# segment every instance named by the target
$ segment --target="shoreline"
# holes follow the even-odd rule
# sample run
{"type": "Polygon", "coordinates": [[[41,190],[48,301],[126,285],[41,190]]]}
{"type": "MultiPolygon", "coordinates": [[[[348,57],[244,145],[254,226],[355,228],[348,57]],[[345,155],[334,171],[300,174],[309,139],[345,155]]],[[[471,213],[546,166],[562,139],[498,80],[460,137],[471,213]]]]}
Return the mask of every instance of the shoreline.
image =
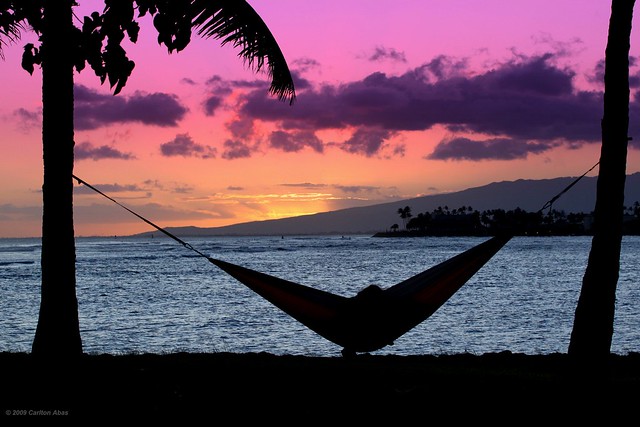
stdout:
{"type": "Polygon", "coordinates": [[[547,420],[563,416],[574,421],[581,414],[579,408],[602,411],[617,416],[636,416],[636,405],[640,398],[640,353],[610,356],[603,370],[594,371],[590,365],[578,365],[565,354],[533,355],[503,352],[478,355],[465,354],[402,356],[361,354],[353,358],[274,355],[267,353],[185,353],[117,355],[84,355],[75,364],[63,366],[39,363],[28,353],[0,353],[0,367],[3,383],[1,398],[3,418],[8,419],[11,411],[45,411],[40,414],[53,416],[53,411],[66,412],[66,417],[86,420],[101,419],[163,419],[167,417],[189,418],[201,414],[215,414],[211,424],[221,424],[223,419],[289,422],[299,425],[313,424],[319,420],[332,421],[343,419],[379,421],[382,417],[420,419],[426,424],[434,420],[476,420],[480,417],[496,421],[515,412],[521,414],[511,421],[516,424],[531,417],[547,420]],[[598,406],[589,409],[589,402],[598,406]]]}

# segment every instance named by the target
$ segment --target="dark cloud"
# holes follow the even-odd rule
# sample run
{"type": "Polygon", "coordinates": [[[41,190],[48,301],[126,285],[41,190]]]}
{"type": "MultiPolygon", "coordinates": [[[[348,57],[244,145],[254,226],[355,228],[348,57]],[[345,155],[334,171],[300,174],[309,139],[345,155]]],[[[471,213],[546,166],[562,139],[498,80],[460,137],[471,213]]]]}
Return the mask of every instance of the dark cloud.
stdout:
{"type": "Polygon", "coordinates": [[[270,146],[287,152],[297,152],[302,150],[307,147],[311,148],[318,153],[322,153],[324,149],[323,143],[313,132],[307,131],[288,132],[282,131],[275,131],[270,134],[269,140],[270,146]]]}
{"type": "MultiPolygon", "coordinates": [[[[123,184],[95,184],[94,186],[107,194],[122,193],[132,193],[145,192],[145,198],[150,197],[150,194],[146,188],[133,184],[121,185],[123,184]]],[[[74,194],[79,195],[97,195],[91,188],[83,185],[79,185],[74,188],[74,194]]]]}
{"type": "Polygon", "coordinates": [[[193,186],[183,185],[181,186],[177,186],[172,189],[172,192],[178,194],[188,194],[192,192],[194,188],[193,186]]]}
{"type": "Polygon", "coordinates": [[[280,184],[280,186],[287,187],[303,188],[308,189],[312,189],[325,188],[328,186],[325,184],[317,184],[311,183],[305,182],[307,183],[288,183],[280,184]]]}
{"type": "Polygon", "coordinates": [[[214,115],[216,110],[223,104],[223,98],[215,95],[213,95],[209,97],[204,101],[204,106],[205,114],[208,116],[212,116],[214,115]]]}
{"type": "Polygon", "coordinates": [[[20,120],[27,122],[31,122],[40,123],[41,119],[41,112],[32,112],[27,110],[23,108],[18,109],[14,111],[14,116],[15,116],[20,120]]]}
{"type": "Polygon", "coordinates": [[[340,190],[346,193],[355,193],[372,192],[379,191],[381,187],[373,186],[352,186],[336,185],[335,187],[340,190]]]}
{"type": "Polygon", "coordinates": [[[167,157],[174,156],[210,158],[216,158],[216,148],[195,143],[191,137],[187,134],[178,134],[174,139],[168,142],[161,144],[160,149],[162,154],[167,157]]]}
{"type": "Polygon", "coordinates": [[[466,59],[461,60],[444,55],[440,55],[423,65],[423,69],[427,70],[438,80],[450,78],[457,76],[463,76],[467,70],[468,64],[466,59]]]}
{"type": "Polygon", "coordinates": [[[185,116],[187,109],[180,103],[175,95],[163,93],[155,93],[149,94],[137,92],[130,96],[103,94],[81,85],[76,85],[74,90],[75,102],[75,125],[78,130],[94,129],[116,123],[137,123],[165,127],[177,126],[178,122],[185,116]]]}
{"type": "Polygon", "coordinates": [[[385,146],[385,141],[389,139],[393,134],[393,132],[384,129],[366,128],[360,128],[355,131],[352,137],[342,143],[341,148],[347,152],[357,154],[362,154],[368,157],[374,156],[382,151],[385,146]]]}
{"type": "Polygon", "coordinates": [[[291,64],[293,68],[299,72],[305,72],[316,69],[320,69],[320,63],[314,59],[305,57],[306,58],[301,58],[293,60],[291,64]]]}
{"type": "Polygon", "coordinates": [[[604,85],[604,77],[605,63],[604,59],[599,61],[596,65],[594,69],[593,74],[587,76],[587,80],[591,83],[596,84],[602,86],[604,85]]]}
{"type": "Polygon", "coordinates": [[[393,155],[397,157],[404,157],[404,156],[406,152],[406,145],[402,144],[397,144],[399,145],[394,146],[393,151],[393,155]]]}
{"type": "Polygon", "coordinates": [[[40,220],[42,216],[42,206],[24,206],[22,207],[11,204],[0,204],[0,220],[6,221],[17,220],[24,220],[28,219],[33,220],[40,220]]]}
{"type": "MultiPolygon", "coordinates": [[[[587,80],[592,83],[599,85],[603,87],[604,86],[605,64],[605,60],[603,59],[598,62],[592,74],[587,76],[587,80]]],[[[636,71],[635,72],[630,69],[629,84],[630,88],[640,88],[640,72],[636,71]]],[[[629,56],[629,63],[631,69],[636,66],[639,60],[635,57],[629,56]]]]}
{"type": "Polygon", "coordinates": [[[230,160],[241,158],[247,158],[251,157],[252,151],[251,147],[247,144],[240,141],[228,140],[224,142],[224,151],[222,155],[223,158],[230,160]]]}
{"type": "Polygon", "coordinates": [[[250,118],[242,117],[238,117],[225,124],[226,127],[231,133],[234,138],[246,140],[251,138],[254,134],[254,121],[250,118]]]}
{"type": "MultiPolygon", "coordinates": [[[[383,73],[373,73],[362,80],[336,86],[326,85],[301,92],[293,109],[269,98],[263,92],[253,91],[247,94],[241,113],[251,118],[279,123],[286,130],[362,128],[380,128],[393,131],[427,130],[436,125],[442,125],[454,131],[463,131],[519,140],[536,140],[597,141],[600,137],[600,121],[602,113],[602,93],[578,90],[574,85],[575,74],[572,70],[558,67],[554,62],[554,55],[550,53],[533,57],[517,57],[492,69],[479,74],[473,74],[465,68],[464,62],[440,57],[398,76],[389,76],[383,73]]],[[[376,146],[372,141],[367,144],[356,138],[345,146],[351,152],[373,153],[376,146]]]]}
{"type": "Polygon", "coordinates": [[[95,161],[106,159],[115,159],[128,160],[135,159],[134,155],[130,153],[125,153],[107,145],[95,146],[89,142],[83,142],[74,146],[74,156],[76,160],[82,160],[91,159],[95,161]]]}
{"type": "Polygon", "coordinates": [[[37,111],[29,111],[23,108],[19,108],[13,112],[13,116],[17,119],[16,121],[18,129],[24,132],[29,132],[35,129],[41,128],[42,124],[42,110],[40,109],[37,111]]]}
{"type": "Polygon", "coordinates": [[[426,156],[430,159],[443,160],[510,160],[526,158],[530,154],[539,154],[552,148],[553,144],[522,141],[500,138],[485,140],[474,140],[460,137],[441,141],[430,155],[426,156]]]}
{"type": "Polygon", "coordinates": [[[407,62],[405,54],[392,48],[389,48],[378,46],[371,55],[369,55],[367,59],[375,62],[383,60],[390,60],[398,62],[407,62]]]}
{"type": "Polygon", "coordinates": [[[240,191],[244,190],[244,187],[236,186],[229,186],[228,185],[227,190],[232,191],[240,191]]]}

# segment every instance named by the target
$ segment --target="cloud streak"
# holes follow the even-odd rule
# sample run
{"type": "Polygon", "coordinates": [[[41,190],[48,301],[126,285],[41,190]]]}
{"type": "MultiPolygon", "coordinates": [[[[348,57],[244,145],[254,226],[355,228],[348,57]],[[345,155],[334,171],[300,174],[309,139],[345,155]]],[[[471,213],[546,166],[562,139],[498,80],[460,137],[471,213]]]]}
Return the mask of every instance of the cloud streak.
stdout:
{"type": "Polygon", "coordinates": [[[485,160],[507,160],[524,159],[530,154],[539,154],[552,148],[554,144],[522,141],[500,138],[479,141],[461,137],[441,141],[427,158],[437,160],[470,160],[474,161],[485,160]]]}
{"type": "MultiPolygon", "coordinates": [[[[121,185],[123,184],[98,184],[94,186],[107,194],[119,193],[140,192],[144,192],[149,195],[148,190],[135,184],[121,185]]],[[[74,187],[74,194],[81,195],[96,195],[95,191],[88,187],[83,185],[78,186],[74,187]]]]}

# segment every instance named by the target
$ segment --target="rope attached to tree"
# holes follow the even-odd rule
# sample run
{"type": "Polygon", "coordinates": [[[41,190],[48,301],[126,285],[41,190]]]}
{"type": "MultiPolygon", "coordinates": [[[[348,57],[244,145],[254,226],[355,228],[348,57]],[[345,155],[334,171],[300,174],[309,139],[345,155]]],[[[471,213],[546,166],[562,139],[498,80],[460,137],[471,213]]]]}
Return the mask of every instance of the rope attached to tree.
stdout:
{"type": "Polygon", "coordinates": [[[183,245],[186,248],[191,250],[195,252],[199,255],[211,261],[213,260],[208,256],[198,250],[190,244],[186,242],[164,229],[130,209],[104,193],[90,184],[74,175],[71,176],[77,180],[79,184],[83,184],[97,193],[103,196],[134,215],[146,223],[150,225],[167,236],[183,245]]]}
{"type": "Polygon", "coordinates": [[[598,161],[588,170],[582,175],[576,179],[571,183],[568,186],[555,196],[544,204],[543,207],[537,212],[539,213],[548,208],[550,209],[553,203],[571,188],[578,182],[583,178],[597,166],[601,163],[598,161]]]}

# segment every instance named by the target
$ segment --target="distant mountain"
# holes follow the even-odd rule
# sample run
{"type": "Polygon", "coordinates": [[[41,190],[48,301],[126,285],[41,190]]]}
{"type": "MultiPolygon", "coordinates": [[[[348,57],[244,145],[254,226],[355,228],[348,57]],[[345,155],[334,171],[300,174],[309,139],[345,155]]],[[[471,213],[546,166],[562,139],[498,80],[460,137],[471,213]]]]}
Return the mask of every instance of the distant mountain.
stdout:
{"type": "MultiPolygon", "coordinates": [[[[409,206],[414,216],[420,213],[430,212],[440,206],[455,209],[465,205],[481,212],[485,210],[498,209],[511,210],[517,208],[536,213],[548,201],[576,179],[576,177],[561,177],[561,178],[538,180],[522,180],[497,182],[456,192],[426,196],[386,203],[281,219],[249,222],[226,226],[209,228],[189,227],[173,227],[166,230],[177,236],[269,235],[350,234],[371,234],[389,229],[393,224],[400,224],[401,220],[397,212],[398,208],[409,206]]],[[[553,205],[553,209],[569,212],[592,212],[595,204],[597,177],[585,177],[559,198],[553,205]]],[[[625,198],[626,206],[640,200],[640,172],[627,176],[625,198]]],[[[141,235],[149,235],[155,233],[144,233],[141,235]]]]}

